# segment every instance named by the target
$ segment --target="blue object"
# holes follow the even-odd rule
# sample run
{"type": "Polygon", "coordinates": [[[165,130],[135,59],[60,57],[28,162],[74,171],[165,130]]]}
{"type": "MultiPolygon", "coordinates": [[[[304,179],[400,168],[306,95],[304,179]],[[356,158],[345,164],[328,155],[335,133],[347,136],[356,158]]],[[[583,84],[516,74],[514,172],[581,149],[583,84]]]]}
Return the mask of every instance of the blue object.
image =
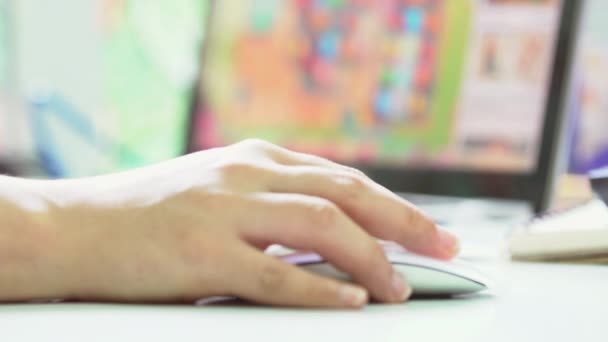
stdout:
{"type": "Polygon", "coordinates": [[[422,31],[424,20],[424,11],[420,8],[409,8],[404,11],[404,26],[405,24],[404,30],[414,33],[419,33],[422,31]]]}
{"type": "Polygon", "coordinates": [[[319,55],[325,59],[334,59],[338,53],[340,37],[338,33],[333,31],[322,34],[319,39],[318,44],[318,51],[319,55]]]}
{"type": "Polygon", "coordinates": [[[377,114],[378,118],[382,119],[386,119],[387,116],[390,110],[391,104],[391,98],[390,93],[386,90],[382,90],[377,94],[374,105],[376,114],[377,114]]]}
{"type": "Polygon", "coordinates": [[[57,139],[53,134],[50,125],[51,119],[57,119],[68,129],[73,133],[80,138],[80,143],[89,145],[92,149],[97,150],[101,153],[110,153],[119,146],[134,159],[140,159],[137,155],[96,132],[95,128],[88,118],[74,108],[60,96],[56,94],[44,94],[33,97],[30,101],[30,119],[36,152],[41,162],[43,167],[49,176],[53,178],[62,178],[71,176],[69,168],[66,162],[66,151],[59,146],[57,139]]]}
{"type": "Polygon", "coordinates": [[[598,149],[590,156],[584,156],[579,152],[580,146],[584,132],[583,127],[584,114],[583,111],[583,89],[581,75],[576,75],[574,83],[578,85],[573,87],[569,109],[570,115],[567,127],[569,128],[568,137],[570,142],[569,155],[569,171],[578,174],[584,174],[594,169],[598,169],[603,167],[608,166],[608,138],[605,145],[598,149]]]}

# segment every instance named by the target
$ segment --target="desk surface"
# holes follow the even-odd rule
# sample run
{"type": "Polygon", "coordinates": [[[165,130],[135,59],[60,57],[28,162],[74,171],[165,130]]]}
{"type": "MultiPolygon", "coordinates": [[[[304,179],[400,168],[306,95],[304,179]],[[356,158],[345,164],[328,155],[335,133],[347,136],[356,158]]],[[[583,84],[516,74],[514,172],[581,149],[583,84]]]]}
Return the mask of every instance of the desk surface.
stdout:
{"type": "Polygon", "coordinates": [[[481,266],[496,276],[497,286],[493,293],[469,298],[442,300],[415,300],[403,305],[370,305],[360,312],[286,309],[249,306],[185,306],[69,304],[0,305],[0,336],[11,336],[10,341],[35,341],[50,340],[73,341],[214,341],[218,340],[311,341],[510,341],[608,341],[608,266],[509,263],[497,262],[481,266]]]}

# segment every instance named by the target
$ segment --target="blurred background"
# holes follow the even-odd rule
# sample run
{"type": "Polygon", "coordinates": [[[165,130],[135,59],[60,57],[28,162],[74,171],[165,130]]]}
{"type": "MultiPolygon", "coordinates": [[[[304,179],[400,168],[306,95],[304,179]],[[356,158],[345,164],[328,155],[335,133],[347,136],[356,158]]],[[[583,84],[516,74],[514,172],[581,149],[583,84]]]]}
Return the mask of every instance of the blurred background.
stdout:
{"type": "MultiPolygon", "coordinates": [[[[240,2],[220,1],[214,7],[224,7],[220,13],[205,0],[0,0],[0,158],[4,172],[30,176],[53,177],[74,177],[98,174],[145,165],[184,154],[187,145],[197,148],[217,145],[244,137],[242,132],[255,132],[259,136],[281,143],[279,132],[257,131],[245,121],[239,121],[241,131],[224,132],[223,140],[211,127],[231,122],[228,114],[224,123],[210,122],[208,114],[192,119],[191,113],[205,114],[210,106],[215,110],[237,110],[222,104],[222,92],[230,87],[225,68],[239,68],[227,63],[233,51],[224,44],[237,29],[230,19],[247,17],[256,32],[264,32],[272,20],[280,1],[258,0],[255,8],[243,9],[240,2]],[[201,92],[198,80],[202,65],[211,66],[201,79],[207,87],[217,89],[217,94],[201,92]],[[210,19],[215,17],[221,24],[210,37],[207,33],[210,19]],[[213,44],[205,44],[207,39],[213,39],[213,44]]],[[[608,1],[588,0],[586,6],[576,54],[576,65],[569,99],[567,172],[583,174],[592,168],[608,165],[608,24],[602,15],[608,11],[608,1]]],[[[474,12],[467,12],[461,4],[468,3],[475,9],[496,3],[507,4],[513,1],[446,1],[443,9],[453,11],[454,17],[462,19],[474,12]]],[[[308,81],[322,86],[330,73],[327,65],[309,59],[312,78],[308,81]]],[[[398,140],[384,150],[376,151],[372,143],[355,157],[365,159],[376,153],[388,161],[399,144],[398,140]]],[[[365,119],[348,114],[339,117],[340,126],[368,139],[356,125],[365,119]]],[[[438,66],[444,75],[458,75],[462,69],[457,56],[448,56],[450,61],[438,66]]],[[[375,122],[388,122],[405,118],[390,116],[390,111],[383,112],[383,94],[378,94],[375,122]]],[[[350,156],[348,150],[330,151],[309,143],[309,151],[330,156],[350,156]]],[[[335,36],[319,37],[321,54],[331,55],[335,36]]],[[[411,124],[420,124],[425,110],[421,109],[407,118],[411,124]]],[[[449,27],[439,14],[426,28],[449,27]]],[[[485,46],[488,57],[505,51],[493,46],[491,38],[485,46]]],[[[436,60],[431,37],[425,51],[429,60],[436,60]]],[[[431,14],[441,1],[415,1],[426,4],[431,14]]],[[[444,162],[455,156],[438,151],[436,161],[444,162]]],[[[240,99],[254,98],[251,91],[239,89],[240,99]]],[[[413,149],[411,163],[420,160],[421,149],[413,149]]],[[[329,6],[343,6],[345,1],[318,1],[329,6]]],[[[396,83],[390,73],[385,73],[383,85],[396,83]]],[[[416,23],[417,13],[407,12],[408,23],[416,23]]],[[[495,66],[489,59],[486,64],[490,79],[495,66]]],[[[543,41],[531,40],[532,48],[542,49],[543,41]]],[[[299,50],[307,47],[286,43],[285,48],[299,50]]],[[[260,63],[254,53],[244,64],[260,63]]],[[[311,26],[324,19],[311,14],[311,26]]],[[[419,74],[417,80],[433,79],[433,75],[419,74]]],[[[417,108],[424,108],[424,97],[415,102],[417,108]]],[[[527,161],[508,161],[518,168],[527,161]]],[[[475,29],[464,25],[458,25],[462,32],[475,29]]],[[[548,5],[555,1],[527,1],[548,5]]],[[[271,82],[286,82],[290,80],[270,78],[271,82]]],[[[240,49],[253,48],[254,40],[240,49]]],[[[290,142],[291,147],[298,148],[298,140],[290,142]]],[[[281,118],[269,116],[269,120],[279,122],[281,118]]],[[[429,149],[437,137],[430,136],[429,149]]],[[[281,65],[263,61],[272,67],[281,65]]],[[[515,151],[526,147],[511,146],[515,151]]],[[[257,75],[246,75],[254,81],[257,75]]],[[[313,124],[323,118],[312,118],[313,124]]],[[[293,1],[299,6],[306,1],[293,1]]],[[[254,112],[245,117],[256,118],[254,112]]],[[[271,104],[262,102],[268,109],[271,104]]]]}
{"type": "Polygon", "coordinates": [[[0,146],[2,159],[20,168],[21,172],[34,172],[36,163],[42,173],[52,177],[67,177],[91,175],[143,165],[177,156],[182,153],[192,92],[198,69],[198,54],[204,31],[207,2],[199,0],[153,1],[94,0],[22,1],[0,0],[0,146]]]}

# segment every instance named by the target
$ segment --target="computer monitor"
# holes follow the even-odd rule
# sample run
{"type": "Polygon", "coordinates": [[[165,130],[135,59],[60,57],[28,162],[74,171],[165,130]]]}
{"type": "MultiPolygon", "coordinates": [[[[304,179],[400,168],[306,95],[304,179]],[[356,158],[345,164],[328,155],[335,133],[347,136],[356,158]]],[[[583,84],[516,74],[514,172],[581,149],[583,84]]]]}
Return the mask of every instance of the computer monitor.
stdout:
{"type": "Polygon", "coordinates": [[[608,22],[604,16],[608,9],[608,2],[604,0],[587,0],[582,15],[577,50],[574,76],[572,81],[570,113],[571,117],[571,143],[570,172],[585,174],[592,169],[608,166],[608,135],[606,131],[608,124],[608,81],[608,22]]]}
{"type": "Polygon", "coordinates": [[[340,162],[360,167],[392,190],[467,196],[483,196],[530,199],[540,209],[550,166],[553,143],[557,135],[563,78],[566,74],[568,49],[577,6],[576,1],[560,0],[339,0],[223,0],[214,2],[202,58],[199,105],[190,141],[190,150],[226,145],[245,138],[258,137],[295,150],[318,154],[340,162]]]}
{"type": "Polygon", "coordinates": [[[13,54],[11,40],[12,36],[10,31],[11,27],[11,21],[8,1],[0,0],[0,157],[5,157],[7,153],[5,144],[11,140],[5,138],[10,134],[7,123],[12,103],[14,99],[14,87],[12,71],[14,67],[12,57],[13,54]]]}

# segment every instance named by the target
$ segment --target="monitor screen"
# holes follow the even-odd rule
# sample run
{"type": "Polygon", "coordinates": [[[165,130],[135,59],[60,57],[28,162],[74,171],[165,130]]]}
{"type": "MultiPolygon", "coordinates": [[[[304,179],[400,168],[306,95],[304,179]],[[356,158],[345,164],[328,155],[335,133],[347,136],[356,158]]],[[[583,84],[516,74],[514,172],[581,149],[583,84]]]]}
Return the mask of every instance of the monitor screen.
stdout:
{"type": "Polygon", "coordinates": [[[562,4],[560,0],[359,0],[222,0],[215,2],[201,66],[201,105],[196,118],[192,144],[197,148],[220,146],[251,137],[261,138],[295,150],[317,154],[343,163],[401,168],[526,173],[534,172],[538,158],[562,4]]]}
{"type": "Polygon", "coordinates": [[[608,166],[608,135],[606,131],[608,124],[608,69],[608,22],[604,16],[608,8],[608,3],[604,0],[588,0],[584,9],[578,44],[575,72],[573,79],[570,108],[572,117],[570,172],[585,173],[593,169],[608,166]]]}
{"type": "Polygon", "coordinates": [[[8,35],[8,25],[6,25],[8,21],[8,13],[6,5],[2,0],[0,0],[0,115],[4,115],[3,113],[3,109],[5,105],[6,97],[8,90],[8,70],[9,66],[8,60],[9,56],[8,35]]]}
{"type": "Polygon", "coordinates": [[[0,0],[0,156],[6,156],[6,142],[10,141],[10,136],[8,140],[9,127],[7,127],[7,119],[9,115],[9,108],[11,99],[14,91],[10,73],[12,52],[9,46],[9,40],[10,36],[9,29],[9,10],[7,2],[3,0],[0,0]]]}

